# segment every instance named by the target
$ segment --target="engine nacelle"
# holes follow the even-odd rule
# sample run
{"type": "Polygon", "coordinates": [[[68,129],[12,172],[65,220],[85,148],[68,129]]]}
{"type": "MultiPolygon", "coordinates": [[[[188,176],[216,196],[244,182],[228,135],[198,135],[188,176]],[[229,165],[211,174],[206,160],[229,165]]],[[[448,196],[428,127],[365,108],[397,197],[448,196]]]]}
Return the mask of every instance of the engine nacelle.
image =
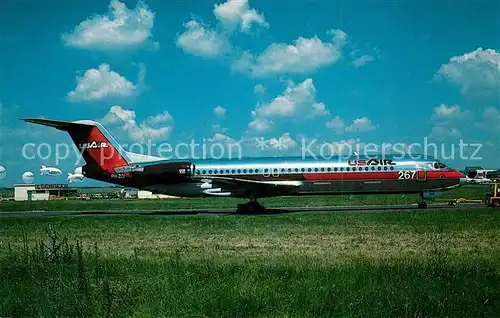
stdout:
{"type": "Polygon", "coordinates": [[[169,180],[184,179],[188,178],[194,174],[194,164],[190,162],[173,162],[169,163],[162,163],[154,165],[146,166],[144,167],[143,171],[138,172],[134,172],[133,174],[142,176],[146,178],[161,179],[169,180]]]}

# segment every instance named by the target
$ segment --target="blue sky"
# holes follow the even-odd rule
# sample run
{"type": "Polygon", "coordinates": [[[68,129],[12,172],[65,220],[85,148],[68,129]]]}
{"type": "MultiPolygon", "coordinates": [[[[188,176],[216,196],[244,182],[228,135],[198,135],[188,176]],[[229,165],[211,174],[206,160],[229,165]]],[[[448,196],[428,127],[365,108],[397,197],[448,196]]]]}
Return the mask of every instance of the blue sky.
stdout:
{"type": "Polygon", "coordinates": [[[449,149],[461,140],[466,143],[481,143],[480,160],[453,158],[444,161],[460,168],[468,164],[499,168],[500,112],[500,4],[496,1],[471,2],[467,1],[286,1],[240,0],[218,1],[81,1],[65,2],[4,1],[0,3],[1,138],[0,163],[8,172],[0,187],[20,182],[22,172],[34,171],[38,182],[64,182],[64,177],[40,177],[37,170],[41,164],[57,165],[67,173],[75,168],[75,154],[59,163],[53,158],[27,160],[21,151],[26,143],[71,143],[64,133],[19,122],[19,117],[41,117],[67,120],[90,119],[101,121],[121,143],[167,142],[173,144],[195,140],[209,142],[240,142],[247,156],[301,155],[302,141],[328,143],[342,151],[342,144],[423,143],[425,138],[449,149]],[[255,138],[262,138],[270,146],[256,150],[255,138]]]}

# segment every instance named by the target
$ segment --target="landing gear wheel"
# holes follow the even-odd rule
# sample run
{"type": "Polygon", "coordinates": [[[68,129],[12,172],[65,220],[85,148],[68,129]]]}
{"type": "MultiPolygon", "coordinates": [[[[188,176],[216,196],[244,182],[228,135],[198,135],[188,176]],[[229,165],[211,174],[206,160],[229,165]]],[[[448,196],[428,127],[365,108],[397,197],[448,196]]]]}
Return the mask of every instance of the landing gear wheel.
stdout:
{"type": "Polygon", "coordinates": [[[423,201],[422,201],[418,203],[418,208],[421,209],[426,209],[427,207],[427,203],[423,201]]]}
{"type": "Polygon", "coordinates": [[[263,206],[255,200],[253,200],[244,204],[238,204],[237,208],[237,212],[240,213],[261,213],[266,211],[265,207],[263,206]]]}

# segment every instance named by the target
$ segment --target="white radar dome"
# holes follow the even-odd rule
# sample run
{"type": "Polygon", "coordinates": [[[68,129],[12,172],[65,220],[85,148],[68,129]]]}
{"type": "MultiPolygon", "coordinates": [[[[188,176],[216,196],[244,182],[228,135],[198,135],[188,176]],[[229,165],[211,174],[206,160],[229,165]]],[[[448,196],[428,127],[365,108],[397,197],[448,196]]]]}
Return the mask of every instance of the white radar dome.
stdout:
{"type": "Polygon", "coordinates": [[[22,179],[24,183],[29,184],[34,182],[34,178],[35,178],[33,173],[29,171],[27,171],[22,175],[22,179]]]}
{"type": "Polygon", "coordinates": [[[7,171],[6,171],[5,167],[1,166],[0,167],[0,180],[3,180],[6,176],[7,171]]]}

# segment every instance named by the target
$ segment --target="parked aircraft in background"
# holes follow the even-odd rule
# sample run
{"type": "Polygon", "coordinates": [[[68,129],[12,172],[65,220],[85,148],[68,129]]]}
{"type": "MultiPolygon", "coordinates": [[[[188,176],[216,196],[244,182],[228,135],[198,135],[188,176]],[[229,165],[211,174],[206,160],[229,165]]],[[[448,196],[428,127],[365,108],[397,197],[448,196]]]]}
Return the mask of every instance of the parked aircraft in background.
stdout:
{"type": "Polygon", "coordinates": [[[246,198],[251,201],[238,206],[238,211],[251,212],[265,210],[256,200],[264,197],[301,195],[372,194],[417,193],[423,198],[418,207],[426,208],[424,198],[437,196],[441,191],[457,188],[465,178],[463,174],[434,159],[425,158],[415,159],[408,157],[396,159],[392,157],[362,157],[358,155],[350,159],[335,157],[328,160],[312,158],[288,157],[206,160],[168,160],[164,158],[133,153],[124,150],[99,122],[84,120],[74,122],[42,119],[22,119],[28,122],[53,127],[68,133],[80,151],[86,163],[82,170],[82,175],[91,179],[163,194],[188,197],[201,196],[218,196],[246,198]]]}
{"type": "Polygon", "coordinates": [[[67,179],[69,183],[71,183],[77,181],[83,181],[85,177],[82,172],[82,167],[80,167],[75,169],[74,174],[70,173],[68,173],[68,175],[67,179]]]}
{"type": "Polygon", "coordinates": [[[44,165],[43,164],[40,168],[40,171],[41,175],[46,175],[55,176],[63,174],[61,173],[63,172],[59,169],[54,167],[48,167],[44,165]]]}

